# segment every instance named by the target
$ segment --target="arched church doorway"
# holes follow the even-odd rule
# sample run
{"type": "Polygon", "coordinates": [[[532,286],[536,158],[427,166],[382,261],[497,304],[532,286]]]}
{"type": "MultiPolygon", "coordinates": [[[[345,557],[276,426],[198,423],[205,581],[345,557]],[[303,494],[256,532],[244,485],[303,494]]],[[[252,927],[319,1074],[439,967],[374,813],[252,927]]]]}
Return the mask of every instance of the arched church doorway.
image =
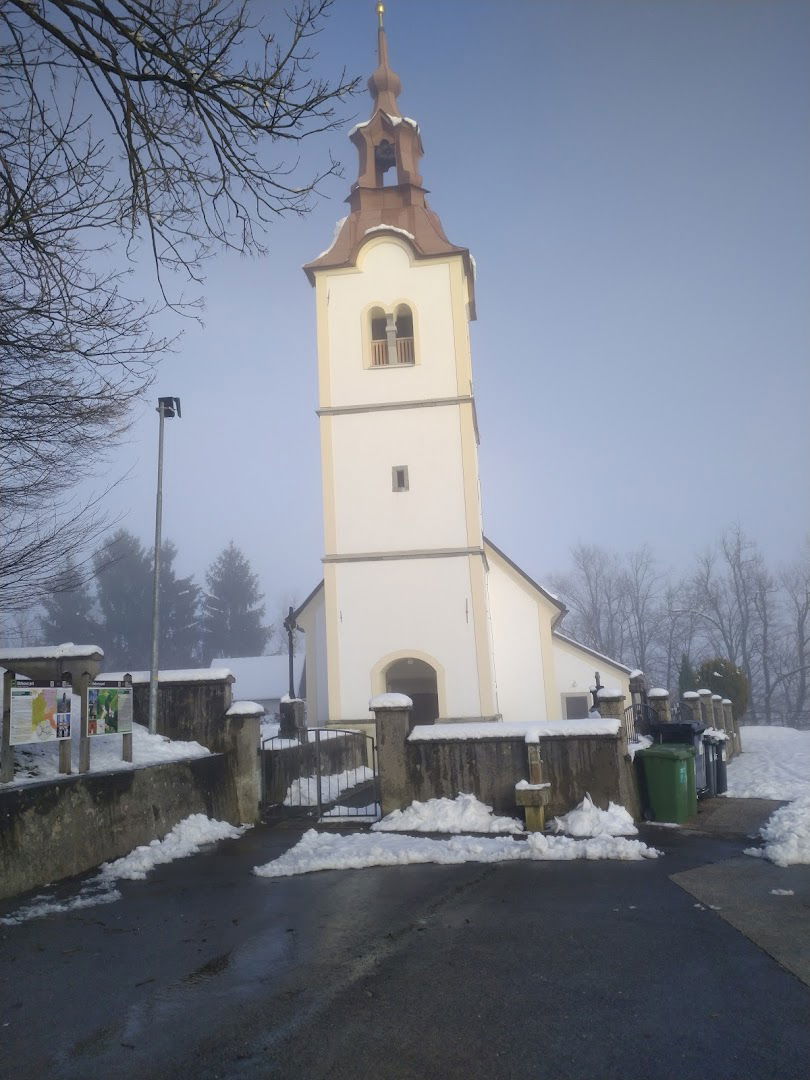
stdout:
{"type": "Polygon", "coordinates": [[[415,724],[433,724],[439,716],[437,677],[435,669],[425,662],[415,658],[404,658],[395,661],[386,669],[386,692],[406,694],[413,702],[413,719],[415,724]]]}

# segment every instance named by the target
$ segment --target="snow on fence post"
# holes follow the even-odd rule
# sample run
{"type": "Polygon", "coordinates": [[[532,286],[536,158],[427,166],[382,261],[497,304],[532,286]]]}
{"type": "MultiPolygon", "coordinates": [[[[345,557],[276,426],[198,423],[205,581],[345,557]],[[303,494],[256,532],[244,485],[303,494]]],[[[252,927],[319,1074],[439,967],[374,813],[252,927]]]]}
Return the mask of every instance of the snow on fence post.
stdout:
{"type": "Polygon", "coordinates": [[[697,691],[699,699],[701,716],[701,721],[705,728],[710,728],[714,726],[714,720],[713,711],[711,703],[712,691],[706,688],[701,688],[697,691]]]}
{"type": "Polygon", "coordinates": [[[656,714],[656,719],[658,723],[671,723],[671,713],[669,697],[669,691],[663,688],[655,687],[648,692],[648,701],[650,706],[656,714]]]}
{"type": "Polygon", "coordinates": [[[388,693],[372,698],[369,703],[369,708],[375,715],[378,772],[381,808],[384,816],[396,809],[403,809],[412,802],[413,797],[408,780],[406,765],[406,742],[414,726],[411,699],[405,694],[388,693]]]}
{"type": "Polygon", "coordinates": [[[597,694],[597,705],[599,713],[602,718],[610,718],[618,720],[620,725],[619,730],[624,752],[628,752],[627,744],[628,740],[625,725],[625,695],[617,688],[602,687],[597,694]]]}

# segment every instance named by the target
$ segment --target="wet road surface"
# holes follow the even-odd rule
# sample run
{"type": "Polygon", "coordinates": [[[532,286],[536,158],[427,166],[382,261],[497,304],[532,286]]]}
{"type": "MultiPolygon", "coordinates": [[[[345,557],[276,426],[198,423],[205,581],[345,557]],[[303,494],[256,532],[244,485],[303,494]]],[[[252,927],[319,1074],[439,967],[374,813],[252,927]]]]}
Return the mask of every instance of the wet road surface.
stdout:
{"type": "MultiPolygon", "coordinates": [[[[0,1077],[116,1077],[425,1078],[536,1078],[610,1080],[803,1078],[810,1076],[810,990],[721,916],[669,877],[739,858],[741,840],[651,829],[644,837],[667,852],[664,858],[637,863],[591,862],[399,867],[322,873],[281,880],[257,879],[250,870],[281,853],[299,838],[296,828],[259,826],[239,840],[157,869],[143,882],[123,882],[121,901],[1,929],[0,1077]]],[[[807,884],[806,868],[774,869],[781,882],[807,884]]],[[[79,890],[75,881],[61,889],[67,897],[79,890]]],[[[0,915],[18,905],[4,901],[0,915]]]]}

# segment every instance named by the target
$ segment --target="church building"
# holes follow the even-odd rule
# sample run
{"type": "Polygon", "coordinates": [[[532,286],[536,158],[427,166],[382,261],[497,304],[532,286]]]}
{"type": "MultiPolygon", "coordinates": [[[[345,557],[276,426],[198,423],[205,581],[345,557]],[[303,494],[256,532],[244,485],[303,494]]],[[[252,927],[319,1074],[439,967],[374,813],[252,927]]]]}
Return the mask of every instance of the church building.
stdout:
{"type": "Polygon", "coordinates": [[[416,722],[494,720],[533,722],[587,717],[595,670],[605,686],[620,688],[629,701],[629,669],[580,645],[556,630],[566,608],[483,535],[469,322],[475,318],[475,263],[468,249],[449,242],[437,214],[428,206],[420,166],[423,150],[419,124],[399,112],[401,81],[390,65],[380,3],[378,38],[379,65],[368,82],[373,102],[372,117],[349,132],[359,157],[358,176],[347,199],[349,208],[329,249],[304,268],[315,290],[324,527],[323,580],[295,614],[306,635],[306,701],[309,726],[355,727],[373,722],[368,699],[383,692],[403,692],[413,699],[416,722]]]}

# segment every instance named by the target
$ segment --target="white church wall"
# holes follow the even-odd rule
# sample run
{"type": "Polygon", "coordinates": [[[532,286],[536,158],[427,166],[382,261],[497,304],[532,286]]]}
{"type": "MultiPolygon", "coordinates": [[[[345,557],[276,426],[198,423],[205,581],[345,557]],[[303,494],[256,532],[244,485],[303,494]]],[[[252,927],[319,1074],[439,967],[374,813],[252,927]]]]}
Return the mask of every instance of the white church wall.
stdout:
{"type": "Polygon", "coordinates": [[[465,319],[458,320],[458,312],[463,310],[463,279],[460,256],[456,268],[447,260],[413,261],[405,243],[391,237],[377,237],[361,250],[357,269],[334,271],[318,284],[327,291],[326,307],[329,379],[326,387],[321,379],[321,405],[334,407],[451,396],[469,392],[469,382],[459,391],[456,363],[457,336],[464,331],[467,357],[470,353],[465,319]],[[414,313],[416,364],[411,367],[368,367],[364,362],[363,336],[368,333],[368,310],[375,304],[392,311],[398,303],[407,303],[414,313]],[[458,291],[458,306],[447,301],[458,291]]]}
{"type": "Polygon", "coordinates": [[[487,580],[490,604],[492,635],[499,711],[506,722],[541,721],[546,719],[546,692],[543,668],[543,652],[540,628],[540,621],[544,616],[535,597],[514,580],[513,576],[491,557],[487,580]]]}
{"type": "Polygon", "coordinates": [[[557,635],[553,635],[553,654],[560,699],[559,705],[560,715],[564,715],[563,711],[562,696],[570,693],[585,694],[594,683],[594,673],[599,670],[601,683],[608,688],[618,687],[626,697],[626,705],[631,704],[628,672],[608,659],[601,658],[578,647],[557,635]]]}
{"type": "Polygon", "coordinates": [[[324,589],[320,588],[311,599],[298,618],[299,626],[305,631],[307,721],[309,726],[326,726],[328,719],[328,698],[326,644],[326,631],[324,589]]]}
{"type": "Polygon", "coordinates": [[[332,721],[367,718],[369,698],[384,688],[372,686],[372,673],[383,658],[409,655],[436,661],[444,675],[439,681],[439,706],[442,717],[476,717],[481,715],[468,557],[458,557],[334,564],[340,641],[339,716],[332,716],[332,721]]]}
{"type": "Polygon", "coordinates": [[[419,410],[418,415],[412,410],[342,415],[332,418],[333,494],[335,513],[335,553],[408,550],[467,546],[461,435],[457,408],[438,407],[419,410]],[[408,491],[396,492],[392,490],[392,468],[404,465],[408,471],[408,491]]]}

